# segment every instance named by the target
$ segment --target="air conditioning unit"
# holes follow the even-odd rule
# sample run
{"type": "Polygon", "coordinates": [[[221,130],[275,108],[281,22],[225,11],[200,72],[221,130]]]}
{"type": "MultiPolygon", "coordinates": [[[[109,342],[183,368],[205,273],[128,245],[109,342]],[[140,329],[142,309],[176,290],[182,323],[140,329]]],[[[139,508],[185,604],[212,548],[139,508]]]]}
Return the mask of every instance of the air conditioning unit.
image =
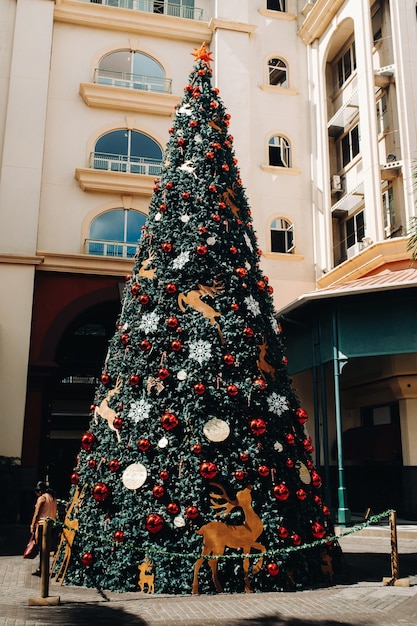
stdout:
{"type": "Polygon", "coordinates": [[[358,242],[354,244],[354,245],[347,248],[347,259],[350,259],[360,253],[363,248],[362,242],[358,242]]]}
{"type": "Polygon", "coordinates": [[[342,191],[342,183],[341,176],[339,175],[333,175],[331,179],[331,189],[332,193],[338,193],[342,191]]]}

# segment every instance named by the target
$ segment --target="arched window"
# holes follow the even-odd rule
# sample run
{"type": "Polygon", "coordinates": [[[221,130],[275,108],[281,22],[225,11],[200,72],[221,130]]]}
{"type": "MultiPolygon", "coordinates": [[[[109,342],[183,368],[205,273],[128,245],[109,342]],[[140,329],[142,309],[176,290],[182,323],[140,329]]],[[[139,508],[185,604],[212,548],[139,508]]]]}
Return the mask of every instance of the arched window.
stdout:
{"type": "Polygon", "coordinates": [[[102,58],[95,73],[95,83],[140,90],[171,93],[171,79],[166,79],[164,69],[155,59],[141,52],[133,52],[129,50],[121,50],[107,54],[102,58]]]}
{"type": "Polygon", "coordinates": [[[124,129],[120,129],[108,133],[99,138],[96,144],[90,160],[90,167],[96,169],[121,172],[127,172],[157,176],[161,173],[162,154],[162,150],[158,143],[148,136],[140,132],[124,129]]]}
{"type": "Polygon", "coordinates": [[[278,135],[272,137],[269,141],[269,166],[291,167],[291,153],[289,141],[283,137],[278,135]]]}
{"type": "Polygon", "coordinates": [[[268,62],[268,80],[270,85],[285,87],[288,87],[288,71],[286,63],[282,59],[278,58],[271,58],[268,62]]]}
{"type": "Polygon", "coordinates": [[[146,220],[146,216],[136,211],[119,208],[103,213],[94,219],[91,224],[89,238],[86,242],[86,253],[94,255],[129,258],[135,255],[137,244],[141,235],[141,229],[146,220]]]}
{"type": "Polygon", "coordinates": [[[271,224],[271,251],[281,253],[291,253],[294,249],[294,229],[293,224],[282,218],[275,218],[271,224]]]}

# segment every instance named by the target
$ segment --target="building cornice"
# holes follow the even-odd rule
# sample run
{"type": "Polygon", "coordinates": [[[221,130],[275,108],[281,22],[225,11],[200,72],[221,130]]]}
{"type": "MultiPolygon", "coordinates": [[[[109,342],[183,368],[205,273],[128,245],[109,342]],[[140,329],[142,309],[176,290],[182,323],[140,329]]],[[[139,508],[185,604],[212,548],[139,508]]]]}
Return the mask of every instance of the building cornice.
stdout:
{"type": "Polygon", "coordinates": [[[373,271],[389,263],[410,259],[410,254],[407,250],[408,237],[400,237],[375,243],[365,248],[352,258],[342,263],[317,280],[317,288],[324,288],[343,283],[360,278],[373,271]]]}
{"type": "Polygon", "coordinates": [[[130,258],[118,258],[98,256],[82,254],[69,254],[40,251],[37,253],[42,260],[41,264],[37,268],[38,271],[61,272],[76,274],[104,275],[111,276],[124,276],[130,273],[132,269],[134,261],[130,258]]]}
{"type": "Polygon", "coordinates": [[[152,36],[162,36],[166,39],[186,41],[200,45],[203,40],[207,43],[211,42],[212,33],[207,22],[165,15],[156,14],[149,12],[121,8],[74,0],[55,0],[54,21],[81,25],[95,28],[126,32],[152,36]]]}
{"type": "Polygon", "coordinates": [[[300,27],[298,34],[306,45],[311,45],[315,40],[320,38],[328,27],[343,4],[345,0],[317,0],[300,27]]]}
{"type": "Polygon", "coordinates": [[[43,260],[41,256],[33,255],[24,255],[16,254],[2,253],[0,256],[0,264],[13,265],[28,265],[32,266],[42,264],[43,260]]]}
{"type": "Polygon", "coordinates": [[[91,191],[125,195],[140,196],[151,198],[155,183],[155,176],[98,170],[90,168],[77,168],[75,171],[75,177],[83,191],[91,191]]]}
{"type": "Polygon", "coordinates": [[[149,113],[158,115],[169,116],[173,114],[175,106],[180,102],[180,97],[172,94],[139,91],[132,89],[102,85],[94,83],[81,83],[79,92],[86,104],[91,107],[104,108],[142,113],[149,113]]]}
{"type": "Polygon", "coordinates": [[[232,21],[216,18],[212,18],[209,23],[209,27],[211,31],[222,30],[227,30],[245,33],[252,35],[255,31],[258,26],[251,24],[232,21]]]}

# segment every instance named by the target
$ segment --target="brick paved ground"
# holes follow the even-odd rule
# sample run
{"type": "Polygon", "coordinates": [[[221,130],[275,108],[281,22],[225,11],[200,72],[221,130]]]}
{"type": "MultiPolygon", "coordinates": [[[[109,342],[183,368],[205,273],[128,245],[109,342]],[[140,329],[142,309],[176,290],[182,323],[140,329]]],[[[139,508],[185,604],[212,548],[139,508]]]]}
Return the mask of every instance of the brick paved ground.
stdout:
{"type": "Polygon", "coordinates": [[[101,625],[144,626],[306,626],[417,626],[417,528],[404,528],[398,534],[400,578],[408,579],[410,587],[382,586],[382,578],[391,575],[390,548],[390,536],[388,528],[369,528],[340,539],[349,575],[347,583],[329,588],[288,593],[247,594],[203,596],[164,596],[133,593],[99,593],[94,590],[51,583],[49,593],[50,598],[60,598],[60,605],[47,607],[29,606],[29,598],[40,596],[40,579],[30,575],[36,564],[16,556],[0,556],[0,626],[92,626],[97,623],[101,625]]]}

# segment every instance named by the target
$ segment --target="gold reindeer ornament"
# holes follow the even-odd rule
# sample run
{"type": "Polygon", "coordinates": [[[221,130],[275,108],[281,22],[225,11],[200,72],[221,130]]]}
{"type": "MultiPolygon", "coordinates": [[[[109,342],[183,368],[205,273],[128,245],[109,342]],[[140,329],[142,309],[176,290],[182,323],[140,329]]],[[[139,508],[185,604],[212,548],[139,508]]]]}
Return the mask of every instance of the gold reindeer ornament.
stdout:
{"type": "Polygon", "coordinates": [[[54,557],[51,568],[51,576],[55,577],[56,583],[60,579],[60,583],[62,586],[71,558],[72,548],[77,530],[78,532],[79,524],[78,519],[72,517],[77,515],[81,505],[81,501],[84,497],[87,485],[84,485],[80,492],[77,484],[74,493],[73,498],[66,511],[59,544],[54,557]],[[64,552],[62,562],[55,576],[53,574],[62,549],[64,552]]]}
{"type": "Polygon", "coordinates": [[[113,396],[120,393],[122,385],[122,380],[120,376],[117,376],[116,384],[114,388],[109,390],[106,396],[102,401],[99,406],[96,406],[94,410],[94,420],[97,425],[98,421],[98,416],[99,416],[107,421],[110,429],[116,433],[117,439],[120,443],[120,436],[119,432],[115,427],[113,423],[115,418],[117,417],[117,412],[110,408],[108,403],[113,396]]]}
{"type": "Polygon", "coordinates": [[[224,343],[224,339],[217,319],[221,317],[221,313],[215,309],[203,300],[203,296],[209,296],[214,299],[215,295],[224,291],[224,282],[215,279],[212,286],[208,285],[198,284],[198,289],[192,290],[187,293],[180,293],[178,296],[178,304],[181,311],[185,312],[185,305],[189,306],[196,311],[200,313],[209,320],[210,324],[216,326],[222,343],[224,343]]]}
{"type": "MultiPolygon", "coordinates": [[[[230,499],[223,486],[218,483],[210,483],[219,493],[213,490],[210,494],[211,508],[216,511],[216,516],[227,517],[235,508],[240,507],[244,514],[244,523],[236,525],[228,524],[223,521],[211,521],[200,528],[196,533],[203,536],[202,556],[195,562],[192,591],[193,595],[198,593],[198,574],[206,556],[222,556],[227,548],[243,550],[243,554],[249,554],[252,549],[265,553],[267,549],[257,540],[263,531],[263,523],[252,507],[252,485],[242,490],[237,492],[235,499],[230,499]]],[[[207,560],[212,573],[212,578],[217,592],[222,593],[223,589],[217,575],[218,559],[212,558],[207,560]]],[[[246,593],[251,593],[249,574],[250,559],[246,557],[243,561],[244,580],[246,593]]],[[[252,570],[253,574],[258,573],[262,566],[264,556],[260,556],[252,570]]]]}
{"type": "Polygon", "coordinates": [[[139,576],[138,581],[138,585],[140,592],[145,592],[145,587],[147,588],[146,593],[154,593],[154,579],[155,575],[152,571],[153,562],[149,560],[149,558],[145,556],[145,560],[138,566],[139,576]]]}

